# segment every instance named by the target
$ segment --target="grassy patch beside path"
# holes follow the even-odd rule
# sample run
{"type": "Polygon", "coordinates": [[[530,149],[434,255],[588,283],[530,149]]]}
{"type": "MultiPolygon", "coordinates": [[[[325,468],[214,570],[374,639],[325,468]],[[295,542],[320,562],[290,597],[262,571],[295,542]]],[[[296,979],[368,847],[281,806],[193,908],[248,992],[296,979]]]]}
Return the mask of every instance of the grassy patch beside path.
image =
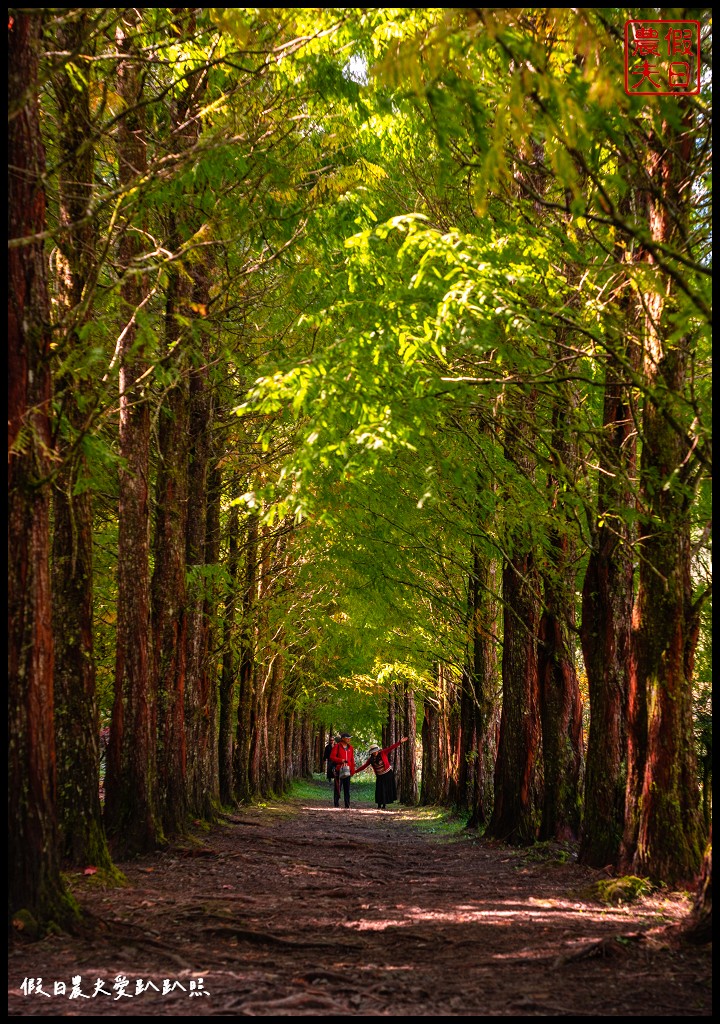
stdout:
{"type": "MultiPolygon", "coordinates": [[[[449,808],[434,806],[416,806],[393,804],[392,811],[399,819],[415,827],[424,834],[445,842],[471,839],[476,837],[465,830],[466,816],[455,816],[449,808]]],[[[284,801],[328,799],[332,803],[332,785],[324,776],[316,773],[311,780],[298,780],[291,785],[284,801]]],[[[351,806],[374,806],[375,778],[362,776],[353,777],[351,784],[351,806]]]]}

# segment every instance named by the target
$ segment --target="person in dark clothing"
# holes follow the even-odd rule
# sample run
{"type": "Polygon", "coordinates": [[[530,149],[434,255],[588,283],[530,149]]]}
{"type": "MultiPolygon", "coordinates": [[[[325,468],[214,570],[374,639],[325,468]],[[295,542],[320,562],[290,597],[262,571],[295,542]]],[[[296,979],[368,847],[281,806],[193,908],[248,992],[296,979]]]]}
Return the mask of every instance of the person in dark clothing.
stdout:
{"type": "Polygon", "coordinates": [[[334,766],[330,759],[330,755],[335,744],[340,742],[341,737],[337,735],[326,744],[323,756],[323,763],[327,762],[326,767],[326,773],[328,780],[333,781],[334,779],[334,766]]]}
{"type": "Polygon", "coordinates": [[[355,772],[354,750],[350,743],[351,735],[347,733],[342,733],[339,742],[335,744],[330,754],[330,760],[334,768],[334,806],[339,808],[341,791],[343,792],[345,809],[350,808],[350,781],[355,772]]]}
{"type": "Polygon", "coordinates": [[[393,802],[397,799],[397,792],[394,771],[390,764],[388,755],[408,739],[407,735],[394,744],[382,749],[376,744],[371,745],[368,750],[368,758],[356,771],[362,771],[368,766],[372,767],[376,777],[375,799],[378,809],[386,809],[386,805],[393,802]]]}

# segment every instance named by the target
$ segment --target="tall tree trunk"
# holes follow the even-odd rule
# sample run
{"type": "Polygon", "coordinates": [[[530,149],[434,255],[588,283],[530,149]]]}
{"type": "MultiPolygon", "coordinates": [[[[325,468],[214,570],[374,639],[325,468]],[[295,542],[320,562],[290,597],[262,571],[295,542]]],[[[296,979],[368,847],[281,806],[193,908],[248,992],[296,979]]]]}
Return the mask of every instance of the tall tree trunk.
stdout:
{"type": "MultiPolygon", "coordinates": [[[[300,777],[310,779],[313,773],[312,748],[313,723],[310,717],[305,715],[302,720],[303,724],[302,734],[303,736],[303,746],[302,763],[300,769],[300,777]]],[[[293,777],[297,778],[297,773],[293,773],[293,777]]]]}
{"type": "Polygon", "coordinates": [[[206,351],[200,357],[204,364],[190,371],[190,411],[188,440],[189,470],[186,559],[189,572],[188,616],[186,654],[187,664],[185,699],[186,742],[191,755],[188,760],[188,797],[190,813],[197,818],[206,815],[205,763],[208,750],[210,726],[207,687],[208,625],[206,614],[206,589],[208,582],[204,570],[207,563],[208,497],[213,405],[206,351]]]}
{"type": "Polygon", "coordinates": [[[706,847],[692,911],[684,925],[683,931],[685,940],[691,944],[696,945],[706,944],[712,942],[712,829],[710,829],[709,841],[706,847]]]}
{"type": "Polygon", "coordinates": [[[223,646],[221,676],[219,690],[219,731],[218,746],[219,768],[219,791],[220,801],[226,805],[234,804],[235,794],[233,763],[233,740],[234,736],[233,719],[235,688],[235,619],[239,562],[238,534],[239,530],[239,513],[237,503],[231,507],[228,523],[228,554],[227,565],[228,581],[225,595],[223,625],[223,646]]]}
{"type": "Polygon", "coordinates": [[[540,784],[541,734],[536,640],[539,623],[538,580],[532,553],[514,556],[503,571],[504,641],[502,662],[503,694],[498,755],[496,763],[493,812],[485,835],[524,846],[537,840],[540,825],[542,788],[540,784]]]}
{"type": "Polygon", "coordinates": [[[616,864],[623,830],[628,759],[627,740],[627,717],[630,713],[636,720],[644,713],[639,706],[629,707],[630,646],[633,590],[632,530],[622,513],[630,504],[629,482],[634,464],[634,428],[627,387],[611,364],[606,369],[602,444],[598,454],[602,471],[599,477],[597,510],[599,525],[596,529],[583,585],[581,640],[588,681],[590,711],[586,761],[584,821],[579,860],[595,868],[616,864]]]}
{"type": "Polygon", "coordinates": [[[282,760],[284,771],[283,789],[298,775],[298,768],[294,759],[294,734],[296,729],[303,727],[298,710],[291,710],[283,715],[280,732],[280,741],[282,745],[282,760]]]}
{"type": "Polygon", "coordinates": [[[267,795],[270,789],[268,756],[268,700],[273,682],[276,653],[269,636],[269,598],[272,586],[274,540],[271,528],[263,524],[260,528],[260,554],[258,566],[258,601],[256,619],[258,654],[254,675],[250,748],[250,786],[252,795],[267,795]]]}
{"type": "Polygon", "coordinates": [[[544,609],[540,620],[538,657],[544,769],[544,797],[540,839],[576,840],[579,836],[582,810],[583,738],[582,733],[582,705],[574,654],[576,584],[575,577],[575,551],[571,536],[569,518],[563,511],[563,488],[567,480],[574,481],[577,469],[577,447],[570,434],[572,426],[568,421],[568,411],[576,404],[572,395],[560,395],[555,406],[552,449],[557,468],[548,480],[552,493],[551,504],[562,517],[561,527],[552,531],[550,539],[551,563],[543,573],[544,609]]]}
{"type": "Polygon", "coordinates": [[[400,746],[396,752],[399,767],[398,774],[398,798],[401,803],[408,805],[415,805],[418,801],[418,790],[416,766],[416,734],[417,730],[415,698],[411,685],[407,680],[403,680],[399,696],[402,719],[402,723],[397,732],[396,741],[404,736],[408,736],[408,741],[400,746]]]}
{"type": "Polygon", "coordinates": [[[304,773],[303,766],[305,759],[304,751],[305,747],[304,724],[302,716],[296,711],[293,715],[293,741],[292,745],[293,753],[294,777],[302,777],[304,773]]]}
{"type": "MultiPolygon", "coordinates": [[[[54,487],[52,580],[53,592],[53,624],[55,659],[54,687],[58,785],[58,817],[61,856],[66,863],[114,871],[104,830],[99,791],[99,716],[96,692],[96,671],[93,644],[93,530],[92,491],[81,484],[89,471],[79,441],[84,431],[88,399],[93,400],[94,382],[73,373],[57,378],[56,394],[60,391],[63,420],[56,431],[59,468],[54,487]]],[[[62,365],[83,345],[77,330],[90,319],[90,300],[84,293],[95,276],[95,225],[85,222],[92,197],[94,150],[91,144],[90,83],[72,81],[64,68],[53,80],[61,126],[58,138],[60,236],[57,281],[62,337],[57,349],[62,365]]],[[[84,52],[88,10],[82,9],[58,29],[58,46],[69,52],[84,52]]]]}
{"type": "MultiPolygon", "coordinates": [[[[187,679],[187,609],[186,556],[188,499],[189,364],[187,356],[190,339],[186,325],[192,298],[192,268],[180,261],[169,264],[165,320],[165,357],[176,377],[166,392],[159,414],[159,457],[155,491],[155,527],[153,544],[152,615],[154,662],[158,691],[158,810],[166,834],[178,833],[185,828],[189,805],[187,751],[185,728],[185,698],[187,679]]],[[[197,142],[200,123],[194,115],[198,102],[198,76],[196,72],[188,76],[186,88],[170,103],[171,143],[176,153],[187,154],[197,142]]],[[[168,246],[173,253],[181,249],[188,211],[171,204],[167,212],[168,246]]],[[[176,16],[173,27],[180,37],[186,39],[194,34],[195,18],[193,9],[172,9],[176,16]]]]}
{"type": "Polygon", "coordinates": [[[470,604],[472,611],[470,627],[469,665],[466,670],[469,706],[464,715],[469,722],[473,742],[460,762],[460,785],[466,790],[467,808],[470,812],[467,828],[477,828],[484,825],[490,820],[493,804],[493,776],[496,754],[496,739],[497,709],[495,704],[498,681],[496,649],[497,645],[498,612],[494,582],[496,566],[473,550],[473,569],[470,579],[470,604]],[[465,762],[465,780],[461,773],[465,762]]]}
{"type": "MultiPolygon", "coordinates": [[[[466,661],[461,674],[460,693],[459,728],[458,738],[459,742],[459,758],[455,807],[458,812],[469,812],[472,806],[474,795],[479,741],[478,734],[478,710],[475,689],[475,679],[471,663],[472,651],[466,653],[466,661]]],[[[470,591],[473,591],[472,580],[470,580],[470,591]]],[[[472,625],[470,631],[475,631],[472,625]]]]}
{"type": "Polygon", "coordinates": [[[433,698],[426,698],[424,706],[424,716],[422,730],[422,769],[420,802],[425,805],[430,804],[446,804],[452,802],[450,796],[456,765],[452,758],[450,715],[455,699],[455,685],[452,678],[452,670],[443,664],[437,663],[434,670],[436,679],[435,693],[433,698]]]}
{"type": "Polygon", "coordinates": [[[211,570],[206,591],[204,614],[207,633],[205,649],[203,680],[203,701],[206,739],[203,750],[203,769],[205,809],[203,817],[215,816],[219,807],[218,722],[218,687],[220,663],[217,652],[219,647],[217,636],[218,612],[221,602],[216,571],[220,561],[220,539],[221,535],[220,518],[222,491],[222,471],[217,455],[217,447],[212,447],[211,452],[211,463],[208,476],[208,501],[206,547],[206,564],[211,570]]]}
{"type": "MultiPolygon", "coordinates": [[[[606,357],[602,428],[595,452],[599,468],[596,519],[591,522],[592,546],[583,584],[581,640],[589,691],[589,724],[586,760],[583,825],[579,855],[580,861],[595,868],[618,864],[625,818],[625,792],[644,757],[644,702],[640,693],[631,693],[630,678],[634,563],[633,546],[636,536],[631,517],[634,510],[633,480],[636,474],[636,420],[627,368],[638,369],[639,347],[636,342],[637,312],[628,274],[628,260],[632,259],[624,244],[617,247],[615,257],[626,283],[617,306],[618,323],[606,357]]],[[[629,196],[622,207],[624,216],[632,213],[629,196]]]]}
{"type": "Polygon", "coordinates": [[[462,749],[462,695],[463,681],[462,672],[455,674],[449,671],[446,678],[448,686],[446,693],[447,697],[444,735],[445,755],[448,773],[447,794],[447,800],[453,806],[458,806],[460,798],[459,787],[461,769],[460,765],[462,749]]]}
{"type": "MultiPolygon", "coordinates": [[[[690,341],[687,333],[677,338],[677,317],[671,280],[661,277],[656,291],[646,297],[647,325],[645,334],[644,373],[648,388],[644,404],[641,467],[641,503],[646,513],[640,545],[638,592],[633,615],[633,685],[639,695],[644,694],[647,708],[647,749],[640,792],[628,789],[622,860],[637,872],[669,884],[686,884],[699,871],[703,850],[692,704],[692,679],[687,675],[692,664],[696,635],[691,569],[690,527],[692,474],[697,470],[686,438],[680,435],[663,408],[667,395],[682,394],[687,377],[690,341]]],[[[662,138],[652,138],[648,180],[654,184],[648,195],[648,222],[654,242],[670,247],[679,235],[679,218],[687,222],[690,189],[687,175],[692,143],[691,116],[688,112],[682,134],[665,123],[662,138]]]]}
{"type": "Polygon", "coordinates": [[[468,638],[463,669],[460,675],[460,710],[458,736],[458,775],[455,787],[455,808],[459,811],[469,811],[471,807],[475,788],[475,773],[477,768],[478,720],[478,710],[475,689],[475,678],[473,670],[475,627],[475,603],[479,598],[474,570],[477,564],[476,554],[473,550],[473,570],[469,575],[467,589],[466,627],[468,638]]]}
{"type": "MultiPolygon", "coordinates": [[[[287,756],[287,735],[291,725],[291,716],[283,705],[284,670],[284,661],[279,668],[280,684],[280,700],[277,705],[279,710],[274,741],[277,752],[276,781],[273,788],[273,792],[280,794],[284,793],[290,780],[299,769],[299,761],[296,766],[287,756]]],[[[299,714],[294,715],[301,729],[302,723],[299,714]]],[[[304,746],[304,738],[301,730],[301,741],[304,746]]]]}
{"type": "MultiPolygon", "coordinates": [[[[283,626],[278,624],[274,636],[269,638],[271,647],[272,669],[266,694],[265,711],[267,726],[263,758],[268,770],[267,786],[270,793],[283,793],[285,786],[286,767],[283,736],[288,703],[286,692],[285,663],[281,646],[283,626]]],[[[271,592],[279,590],[282,584],[278,585],[277,580],[283,580],[290,563],[290,555],[288,550],[289,530],[283,527],[278,532],[270,548],[267,584],[265,599],[268,603],[272,599],[271,592]]],[[[297,758],[294,762],[293,772],[301,773],[301,749],[304,742],[301,717],[298,713],[295,717],[299,745],[297,758]]]]}
{"type": "MultiPolygon", "coordinates": [[[[493,812],[485,834],[515,844],[531,844],[538,838],[542,805],[542,755],[537,643],[540,616],[539,597],[539,580],[531,538],[517,534],[513,540],[515,548],[503,569],[504,640],[502,662],[502,706],[498,752],[495,771],[493,812]]],[[[527,409],[520,409],[524,393],[511,396],[512,412],[506,432],[506,458],[531,480],[534,475],[530,437],[530,418],[535,407],[535,395],[528,395],[527,409]]]]}
{"type": "MultiPolygon", "coordinates": [[[[689,509],[682,486],[657,487],[656,479],[667,479],[671,467],[680,467],[686,453],[678,437],[650,401],[644,415],[643,474],[646,500],[653,517],[642,540],[638,595],[634,615],[634,688],[645,697],[647,712],[647,753],[642,774],[642,788],[638,804],[630,800],[623,856],[635,871],[671,885],[688,882],[698,870],[702,856],[702,843],[692,706],[692,680],[686,675],[686,648],[692,600],[689,509]],[[636,823],[638,840],[633,844],[636,823]]],[[[679,387],[682,379],[682,353],[667,353],[659,363],[669,387],[679,387]]]]}
{"type": "Polygon", "coordinates": [[[239,666],[239,684],[237,718],[237,729],[234,760],[234,773],[237,799],[242,802],[250,800],[253,794],[251,782],[250,763],[252,741],[255,675],[257,644],[256,618],[258,562],[259,519],[257,513],[250,513],[247,523],[247,537],[245,547],[245,580],[242,606],[242,627],[239,666]]]}
{"type": "MultiPolygon", "coordinates": [[[[50,365],[50,316],[43,243],[38,239],[9,250],[8,287],[8,712],[8,887],[10,920],[23,911],[42,929],[52,920],[62,927],[70,926],[78,911],[65,888],[60,874],[56,817],[55,743],[53,717],[53,668],[52,599],[50,573],[49,484],[51,446],[50,411],[52,392],[50,365]]],[[[42,181],[46,169],[37,108],[37,64],[41,28],[39,12],[12,12],[9,20],[8,239],[30,238],[45,231],[45,197],[42,181]]],[[[26,918],[21,926],[32,931],[32,925],[26,918]]]]}
{"type": "Polygon", "coordinates": [[[321,773],[325,767],[323,763],[323,755],[327,741],[325,728],[322,726],[315,726],[315,731],[313,739],[312,756],[312,773],[321,773]]]}
{"type": "MultiPolygon", "coordinates": [[[[144,343],[136,327],[136,315],[145,298],[145,282],[133,263],[143,250],[128,209],[128,228],[121,239],[120,260],[124,270],[121,294],[126,324],[119,343],[120,385],[120,454],[124,465],[120,471],[117,638],[115,689],[107,763],[105,816],[108,834],[119,859],[152,849],[160,838],[156,811],[156,695],[150,629],[149,511],[150,419],[144,377],[147,368],[144,343]]],[[[133,38],[138,22],[137,12],[128,10],[116,29],[116,42],[121,59],[117,71],[118,93],[126,109],[118,124],[119,181],[129,194],[137,188],[137,181],[147,170],[146,143],[140,67],[133,38]]]]}
{"type": "Polygon", "coordinates": [[[276,652],[273,657],[266,695],[266,734],[263,758],[267,770],[266,795],[275,795],[283,792],[284,785],[284,751],[281,744],[282,731],[281,712],[283,693],[283,661],[281,652],[276,652]]]}
{"type": "MultiPolygon", "coordinates": [[[[154,663],[158,692],[157,748],[158,768],[158,809],[164,831],[171,836],[185,829],[188,810],[187,777],[187,750],[185,732],[185,703],[187,644],[186,540],[187,530],[188,481],[187,437],[188,433],[188,390],[184,359],[181,354],[176,367],[177,379],[170,387],[160,410],[158,427],[159,455],[155,494],[154,565],[152,580],[152,626],[154,649],[154,663]]],[[[182,352],[181,333],[176,319],[181,310],[186,289],[182,272],[172,268],[166,301],[166,349],[182,352]]]]}
{"type": "MultiPolygon", "coordinates": [[[[262,793],[262,773],[261,758],[262,734],[264,727],[264,690],[266,683],[262,658],[259,651],[258,656],[252,668],[251,707],[250,716],[248,777],[249,791],[251,798],[262,793]]],[[[259,635],[263,632],[258,628],[259,635]]]]}
{"type": "Polygon", "coordinates": [[[443,698],[440,736],[441,740],[441,759],[446,775],[444,790],[446,803],[456,804],[457,782],[459,775],[459,744],[460,698],[461,676],[453,669],[446,666],[443,675],[443,698]]]}
{"type": "MultiPolygon", "coordinates": [[[[423,707],[423,719],[421,733],[422,755],[420,801],[422,805],[441,804],[443,788],[443,768],[440,757],[440,736],[441,714],[438,700],[426,696],[423,707]]],[[[437,665],[437,673],[440,674],[442,667],[437,665]]]]}
{"type": "MultiPolygon", "coordinates": [[[[386,722],[382,729],[382,747],[393,745],[400,736],[397,727],[397,697],[396,692],[397,688],[394,681],[390,687],[387,700],[387,717],[386,722]]],[[[393,767],[396,767],[397,757],[397,753],[393,752],[390,756],[393,767]]]]}

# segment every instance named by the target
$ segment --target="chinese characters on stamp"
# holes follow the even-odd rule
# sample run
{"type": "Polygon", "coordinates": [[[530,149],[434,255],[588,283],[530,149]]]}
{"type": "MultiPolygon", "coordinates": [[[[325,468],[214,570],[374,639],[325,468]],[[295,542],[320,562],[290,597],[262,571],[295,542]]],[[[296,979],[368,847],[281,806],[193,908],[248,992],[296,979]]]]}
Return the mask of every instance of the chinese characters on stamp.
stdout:
{"type": "Polygon", "coordinates": [[[202,977],[191,979],[184,984],[177,980],[164,979],[159,984],[139,978],[132,981],[123,975],[118,975],[112,982],[97,978],[83,991],[82,976],[72,976],[70,986],[63,981],[55,981],[44,987],[43,978],[25,978],[19,987],[25,996],[43,996],[49,998],[53,996],[65,996],[69,999],[91,999],[100,996],[110,997],[115,1001],[125,998],[133,998],[142,995],[149,990],[153,990],[163,996],[172,994],[175,990],[186,992],[189,997],[202,997],[210,994],[204,987],[204,981],[202,977]]]}
{"type": "Polygon", "coordinates": [[[625,24],[625,90],[628,95],[690,95],[700,93],[700,23],[694,20],[662,19],[644,20],[628,20],[625,24]]]}

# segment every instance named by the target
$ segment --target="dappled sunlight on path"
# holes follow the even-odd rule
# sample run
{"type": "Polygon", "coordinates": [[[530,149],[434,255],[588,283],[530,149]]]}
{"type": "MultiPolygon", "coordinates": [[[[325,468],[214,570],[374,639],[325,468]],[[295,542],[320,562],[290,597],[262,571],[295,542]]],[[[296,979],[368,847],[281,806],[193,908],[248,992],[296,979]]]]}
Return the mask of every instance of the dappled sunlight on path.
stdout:
{"type": "Polygon", "coordinates": [[[268,1016],[329,1014],[346,1016],[581,1015],[710,1015],[710,955],[707,950],[679,951],[660,941],[639,941],[640,935],[685,915],[689,905],[686,894],[660,894],[627,907],[604,907],[581,894],[595,874],[571,862],[539,862],[526,852],[483,841],[466,832],[443,832],[433,809],[401,808],[383,812],[360,798],[368,788],[354,787],[351,809],[334,808],[328,787],[317,783],[318,798],[274,802],[229,814],[221,825],[177,844],[164,854],[122,865],[131,886],[107,891],[80,876],[73,878],[80,898],[102,925],[91,939],[59,936],[10,952],[10,1015],[203,1015],[268,1016]],[[112,994],[116,977],[129,978],[131,993],[143,979],[157,986],[129,999],[101,995],[84,999],[52,995],[55,979],[69,984],[80,975],[84,992],[92,992],[98,978],[112,994]],[[24,994],[21,983],[28,978],[43,978],[50,997],[24,994]],[[190,985],[202,977],[204,996],[191,999],[190,985]],[[163,994],[164,981],[182,986],[163,994]]]}

